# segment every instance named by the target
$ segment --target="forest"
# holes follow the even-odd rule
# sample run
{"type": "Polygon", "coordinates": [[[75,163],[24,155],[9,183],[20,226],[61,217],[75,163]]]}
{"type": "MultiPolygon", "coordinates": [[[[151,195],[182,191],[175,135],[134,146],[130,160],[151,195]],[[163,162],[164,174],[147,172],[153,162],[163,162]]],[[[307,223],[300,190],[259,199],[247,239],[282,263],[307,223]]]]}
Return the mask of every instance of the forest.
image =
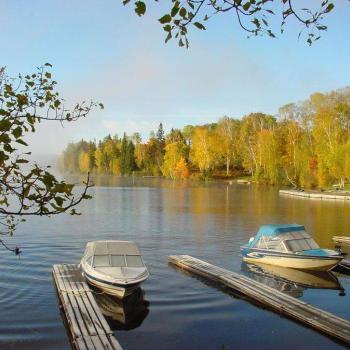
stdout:
{"type": "Polygon", "coordinates": [[[69,173],[86,173],[122,175],[144,175],[163,176],[173,179],[197,178],[206,179],[212,177],[232,178],[242,176],[250,176],[254,182],[275,185],[290,185],[303,188],[324,188],[331,185],[336,185],[342,188],[350,178],[350,87],[326,93],[314,93],[305,101],[283,105],[275,116],[262,113],[251,113],[240,118],[222,117],[215,123],[200,125],[187,125],[181,129],[172,129],[166,134],[161,122],[157,132],[151,132],[149,139],[144,143],[137,132],[129,136],[125,134],[121,137],[108,135],[101,141],[82,141],[68,144],[61,157],[61,169],[69,173]]]}

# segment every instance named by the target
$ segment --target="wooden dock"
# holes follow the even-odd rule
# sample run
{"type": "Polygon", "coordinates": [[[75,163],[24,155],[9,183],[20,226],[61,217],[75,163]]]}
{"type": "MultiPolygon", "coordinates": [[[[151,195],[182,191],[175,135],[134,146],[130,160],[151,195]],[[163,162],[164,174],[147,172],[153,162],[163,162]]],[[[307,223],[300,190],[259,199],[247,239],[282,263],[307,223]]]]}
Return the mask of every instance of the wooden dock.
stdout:
{"type": "Polygon", "coordinates": [[[57,293],[61,308],[64,313],[73,348],[79,350],[122,350],[121,346],[114,336],[109,326],[96,302],[92,292],[82,276],[77,265],[67,264],[53,265],[53,277],[56,287],[57,293]]]}
{"type": "Polygon", "coordinates": [[[350,237],[346,236],[333,236],[332,239],[335,243],[342,244],[346,244],[344,245],[350,246],[350,237]]]}
{"type": "Polygon", "coordinates": [[[350,200],[350,196],[349,194],[345,194],[333,192],[332,193],[328,192],[318,192],[308,191],[288,190],[279,190],[279,194],[299,197],[310,198],[308,199],[335,200],[348,201],[350,200]]]}
{"type": "Polygon", "coordinates": [[[266,307],[325,334],[343,343],[350,344],[350,322],[313,306],[303,301],[299,300],[245,276],[213,265],[206,262],[187,255],[179,255],[175,256],[169,256],[168,260],[170,264],[201,277],[206,280],[228,289],[235,294],[242,295],[259,306],[266,307]]]}

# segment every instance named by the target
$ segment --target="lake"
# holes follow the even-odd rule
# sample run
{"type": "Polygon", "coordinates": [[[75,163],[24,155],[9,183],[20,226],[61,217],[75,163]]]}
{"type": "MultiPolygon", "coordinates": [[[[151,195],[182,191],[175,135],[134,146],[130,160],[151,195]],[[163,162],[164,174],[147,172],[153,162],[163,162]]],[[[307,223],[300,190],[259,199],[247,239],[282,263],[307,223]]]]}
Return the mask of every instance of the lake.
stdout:
{"type": "Polygon", "coordinates": [[[70,344],[59,312],[50,269],[54,263],[79,263],[87,241],[102,239],[135,240],[139,245],[152,276],[142,285],[143,292],[131,303],[119,303],[111,298],[99,296],[101,305],[109,313],[108,320],[122,346],[126,349],[295,349],[341,349],[345,347],[329,338],[269,311],[257,307],[241,299],[235,298],[167,265],[167,256],[173,254],[189,254],[212,263],[249,276],[340,316],[350,320],[350,277],[340,274],[335,277],[310,279],[306,276],[291,276],[292,282],[288,283],[289,276],[273,277],[273,272],[253,268],[242,263],[239,247],[253,236],[260,225],[270,223],[299,223],[304,225],[322,247],[333,248],[331,236],[350,234],[350,202],[319,201],[279,196],[277,188],[232,184],[225,182],[191,183],[170,181],[159,178],[123,178],[101,177],[96,180],[96,186],[90,191],[94,198],[80,205],[81,216],[63,215],[51,218],[32,218],[20,226],[13,239],[7,241],[12,244],[19,244],[23,252],[19,258],[2,248],[0,255],[0,349],[70,349],[70,344]]]}

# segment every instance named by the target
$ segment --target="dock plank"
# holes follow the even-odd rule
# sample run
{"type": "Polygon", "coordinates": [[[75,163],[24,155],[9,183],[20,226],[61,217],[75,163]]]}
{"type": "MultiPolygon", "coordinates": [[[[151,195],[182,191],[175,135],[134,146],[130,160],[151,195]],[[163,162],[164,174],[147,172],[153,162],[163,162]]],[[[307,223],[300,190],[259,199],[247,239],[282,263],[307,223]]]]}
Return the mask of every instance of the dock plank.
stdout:
{"type": "Polygon", "coordinates": [[[234,292],[244,296],[256,304],[268,308],[325,334],[343,343],[350,344],[350,321],[342,318],[306,303],[274,289],[264,284],[242,275],[216,266],[187,255],[177,255],[168,257],[169,263],[191,273],[227,288],[234,292]]]}
{"type": "Polygon", "coordinates": [[[53,280],[55,284],[59,301],[68,324],[68,328],[73,347],[78,350],[123,350],[115,337],[96,302],[92,292],[77,266],[72,264],[53,265],[53,280]]]}

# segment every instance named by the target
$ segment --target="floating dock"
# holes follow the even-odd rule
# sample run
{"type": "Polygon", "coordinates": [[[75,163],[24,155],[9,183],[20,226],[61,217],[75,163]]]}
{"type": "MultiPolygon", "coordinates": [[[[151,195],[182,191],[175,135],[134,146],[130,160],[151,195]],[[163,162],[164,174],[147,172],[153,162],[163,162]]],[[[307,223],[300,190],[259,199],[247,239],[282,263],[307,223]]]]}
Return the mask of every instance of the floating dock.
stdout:
{"type": "Polygon", "coordinates": [[[348,194],[344,194],[333,192],[335,193],[323,192],[302,191],[294,190],[279,190],[279,194],[284,195],[294,196],[307,198],[314,199],[338,200],[346,201],[350,201],[350,195],[348,194]]]}
{"type": "Polygon", "coordinates": [[[238,179],[235,181],[239,184],[246,184],[250,185],[251,184],[251,180],[243,179],[238,179]]]}
{"type": "Polygon", "coordinates": [[[335,243],[342,244],[344,244],[350,246],[350,237],[346,236],[333,236],[332,239],[335,243]]]}
{"type": "Polygon", "coordinates": [[[115,338],[99,307],[96,302],[92,292],[82,276],[80,271],[76,265],[68,264],[53,265],[53,278],[55,283],[61,310],[63,311],[65,317],[73,348],[79,350],[123,350],[119,343],[115,338]]]}
{"type": "Polygon", "coordinates": [[[278,313],[286,316],[346,344],[350,345],[350,322],[313,306],[305,302],[301,301],[245,276],[216,266],[187,255],[178,255],[176,256],[169,256],[168,261],[177,267],[194,274],[210,282],[215,283],[221,287],[228,288],[231,292],[242,295],[256,304],[260,306],[269,308],[278,313]]]}

